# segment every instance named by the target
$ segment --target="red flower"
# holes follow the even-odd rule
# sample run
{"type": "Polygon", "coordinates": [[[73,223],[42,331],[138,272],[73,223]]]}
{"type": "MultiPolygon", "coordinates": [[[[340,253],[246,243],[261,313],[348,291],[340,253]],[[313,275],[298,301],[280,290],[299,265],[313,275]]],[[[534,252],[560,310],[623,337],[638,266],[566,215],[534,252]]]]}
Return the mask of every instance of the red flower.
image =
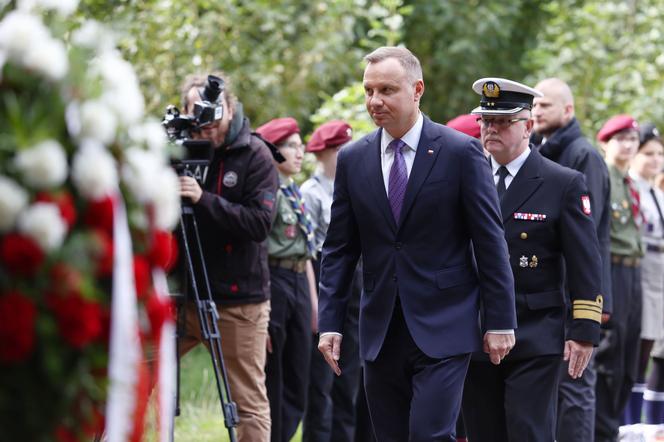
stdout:
{"type": "Polygon", "coordinates": [[[44,260],[45,256],[41,248],[31,239],[25,236],[15,233],[11,233],[4,237],[0,246],[0,258],[6,265],[10,273],[25,276],[30,276],[34,275],[44,260]]]}
{"type": "Polygon", "coordinates": [[[113,268],[114,252],[113,243],[110,235],[105,230],[96,229],[91,232],[94,238],[92,253],[94,262],[96,263],[96,275],[100,277],[109,276],[112,272],[113,268]]]}
{"type": "Polygon", "coordinates": [[[113,231],[113,202],[112,198],[108,196],[99,200],[90,201],[84,215],[84,223],[89,226],[95,228],[100,229],[108,234],[112,237],[113,231]]]}
{"type": "Polygon", "coordinates": [[[151,269],[148,260],[144,257],[139,255],[135,255],[133,261],[134,276],[137,296],[139,299],[144,298],[151,286],[151,269]]]}
{"type": "Polygon", "coordinates": [[[47,305],[51,308],[55,315],[59,331],[65,341],[78,350],[100,337],[102,333],[102,322],[103,322],[101,306],[96,302],[86,300],[76,293],[71,293],[65,296],[51,294],[47,295],[47,305]]]}
{"type": "Polygon", "coordinates": [[[54,193],[41,192],[36,195],[36,202],[48,202],[56,204],[60,210],[61,216],[66,222],[69,228],[71,228],[75,222],[77,215],[73,199],[70,193],[66,192],[54,193]]]}
{"type": "Polygon", "coordinates": [[[174,307],[170,298],[165,296],[159,296],[153,292],[147,299],[145,304],[146,312],[150,322],[151,334],[151,338],[156,342],[158,342],[163,324],[168,320],[174,320],[174,307]]]}
{"type": "Polygon", "coordinates": [[[80,289],[82,278],[80,272],[73,267],[63,262],[58,262],[50,269],[50,274],[52,281],[51,285],[56,293],[61,294],[65,294],[71,292],[78,292],[80,289]]]}
{"type": "Polygon", "coordinates": [[[87,436],[92,437],[96,435],[101,435],[104,429],[105,421],[105,416],[101,413],[97,407],[93,407],[91,413],[88,420],[83,422],[83,431],[87,436]]]}
{"type": "Polygon", "coordinates": [[[56,428],[55,432],[56,442],[78,442],[79,440],[72,431],[61,425],[56,428]]]}
{"type": "Polygon", "coordinates": [[[153,265],[168,271],[172,268],[176,261],[178,253],[177,242],[174,236],[169,232],[158,230],[153,233],[152,241],[148,254],[148,258],[153,265]]]}
{"type": "Polygon", "coordinates": [[[11,292],[4,295],[0,296],[0,343],[0,362],[9,363],[21,362],[26,359],[33,350],[35,339],[35,324],[36,308],[32,300],[29,299],[18,292],[11,292]]]}

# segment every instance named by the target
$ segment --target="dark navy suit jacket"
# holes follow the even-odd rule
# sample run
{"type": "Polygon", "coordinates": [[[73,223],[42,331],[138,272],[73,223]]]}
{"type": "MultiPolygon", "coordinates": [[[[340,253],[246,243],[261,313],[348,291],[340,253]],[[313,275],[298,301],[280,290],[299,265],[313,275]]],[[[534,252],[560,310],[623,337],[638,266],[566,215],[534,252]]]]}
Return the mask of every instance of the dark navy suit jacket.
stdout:
{"type": "Polygon", "coordinates": [[[357,261],[362,255],[364,284],[360,309],[360,354],[364,359],[374,360],[381,349],[398,295],[407,325],[414,342],[429,357],[440,358],[468,353],[482,349],[481,330],[478,318],[479,306],[483,304],[484,329],[516,329],[513,278],[510,267],[495,187],[488,164],[477,140],[425,118],[421,136],[409,178],[400,219],[396,222],[390,209],[382,174],[380,152],[381,128],[343,149],[339,153],[330,225],[323,248],[319,300],[319,332],[341,331],[348,300],[349,287],[357,261]]]}
{"type": "MultiPolygon", "coordinates": [[[[566,309],[565,304],[565,279],[569,289],[571,300],[595,302],[601,291],[601,262],[598,243],[589,203],[587,186],[581,173],[559,165],[543,157],[537,150],[533,149],[506,191],[501,202],[501,210],[516,288],[516,304],[519,327],[516,331],[516,345],[505,360],[511,360],[563,353],[565,338],[598,344],[599,340],[600,323],[589,319],[574,319],[565,336],[566,309]],[[584,198],[588,201],[584,212],[584,198]]],[[[486,359],[484,354],[480,353],[475,356],[486,359]]]]}

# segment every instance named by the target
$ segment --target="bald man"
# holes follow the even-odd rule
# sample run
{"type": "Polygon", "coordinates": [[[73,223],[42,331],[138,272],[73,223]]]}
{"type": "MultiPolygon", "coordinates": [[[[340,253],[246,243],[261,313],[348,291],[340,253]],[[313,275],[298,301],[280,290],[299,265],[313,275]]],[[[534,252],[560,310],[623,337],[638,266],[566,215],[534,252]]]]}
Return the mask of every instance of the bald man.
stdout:
{"type": "MultiPolygon", "coordinates": [[[[591,210],[597,233],[602,259],[602,292],[604,296],[604,309],[603,322],[607,321],[611,310],[610,244],[609,240],[610,202],[609,197],[610,187],[608,170],[604,161],[599,153],[582,134],[579,124],[575,117],[574,98],[569,86],[563,81],[557,78],[548,78],[537,84],[535,88],[543,93],[543,97],[536,97],[533,106],[534,131],[543,139],[538,150],[543,156],[561,165],[579,171],[584,175],[590,196],[591,210]]],[[[594,437],[595,407],[595,388],[597,373],[592,360],[580,379],[573,379],[568,376],[561,376],[559,385],[557,427],[557,442],[577,441],[582,442],[592,441],[594,437]]],[[[567,364],[561,361],[561,372],[567,371],[567,364]]]]}

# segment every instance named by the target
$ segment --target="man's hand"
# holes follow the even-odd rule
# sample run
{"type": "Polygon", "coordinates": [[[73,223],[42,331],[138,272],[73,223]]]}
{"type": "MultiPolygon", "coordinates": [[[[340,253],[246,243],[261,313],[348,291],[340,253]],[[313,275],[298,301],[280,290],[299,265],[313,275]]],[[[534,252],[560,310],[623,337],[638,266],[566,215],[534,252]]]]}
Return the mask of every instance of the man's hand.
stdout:
{"type": "Polygon", "coordinates": [[[342,336],[333,333],[320,336],[319,340],[318,349],[323,355],[326,361],[338,377],[341,373],[338,363],[340,355],[342,336]]]}
{"type": "Polygon", "coordinates": [[[491,333],[487,332],[484,336],[484,342],[483,349],[485,353],[488,353],[491,361],[494,365],[498,365],[504,359],[515,344],[515,338],[514,334],[505,334],[491,333]]]}
{"type": "Polygon", "coordinates": [[[611,316],[611,314],[609,313],[602,313],[601,318],[601,324],[605,324],[610,320],[611,316]]]}
{"type": "Polygon", "coordinates": [[[194,204],[198,203],[201,197],[203,192],[197,181],[193,177],[187,176],[180,176],[179,179],[180,189],[180,193],[181,197],[188,197],[194,204]]]}
{"type": "Polygon", "coordinates": [[[564,360],[569,362],[568,373],[572,379],[577,379],[581,377],[591,358],[593,350],[593,344],[584,342],[571,340],[567,340],[565,343],[564,354],[564,360]]]}

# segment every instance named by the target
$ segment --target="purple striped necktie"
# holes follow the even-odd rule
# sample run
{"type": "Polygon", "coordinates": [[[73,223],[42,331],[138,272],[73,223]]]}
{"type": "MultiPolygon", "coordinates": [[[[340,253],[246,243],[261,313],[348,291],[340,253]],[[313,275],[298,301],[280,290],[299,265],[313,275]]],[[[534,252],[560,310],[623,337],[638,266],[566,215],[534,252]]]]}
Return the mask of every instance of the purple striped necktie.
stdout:
{"type": "Polygon", "coordinates": [[[387,151],[394,151],[394,160],[389,173],[388,192],[388,197],[391,209],[396,222],[398,223],[403,203],[408,179],[406,164],[403,155],[403,150],[408,146],[400,139],[393,139],[387,147],[387,151]]]}

